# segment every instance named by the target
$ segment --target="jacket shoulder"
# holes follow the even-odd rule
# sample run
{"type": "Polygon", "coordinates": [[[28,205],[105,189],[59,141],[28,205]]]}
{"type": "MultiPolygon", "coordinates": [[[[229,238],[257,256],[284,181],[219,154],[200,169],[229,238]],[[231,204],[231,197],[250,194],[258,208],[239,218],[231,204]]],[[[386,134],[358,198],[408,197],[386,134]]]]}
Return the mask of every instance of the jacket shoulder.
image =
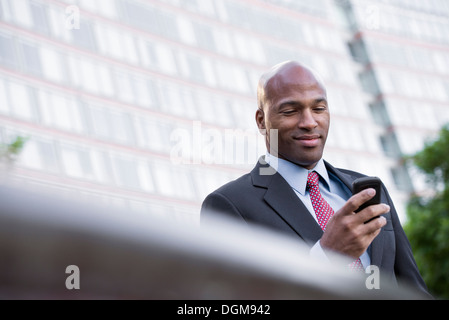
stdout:
{"type": "Polygon", "coordinates": [[[355,178],[365,177],[368,175],[362,174],[362,173],[350,170],[341,168],[337,168],[334,170],[338,170],[340,172],[348,175],[355,178]]]}
{"type": "Polygon", "coordinates": [[[212,192],[211,194],[220,194],[224,195],[228,197],[232,197],[232,195],[241,193],[247,191],[251,188],[253,188],[253,185],[251,175],[248,173],[238,178],[223,185],[217,189],[212,192]]]}

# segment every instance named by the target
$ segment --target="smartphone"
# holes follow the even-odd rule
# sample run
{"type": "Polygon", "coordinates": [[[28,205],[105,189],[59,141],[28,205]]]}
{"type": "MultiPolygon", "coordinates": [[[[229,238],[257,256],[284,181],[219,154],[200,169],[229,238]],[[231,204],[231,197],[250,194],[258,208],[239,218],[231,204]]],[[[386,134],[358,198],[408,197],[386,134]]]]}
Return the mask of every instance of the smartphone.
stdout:
{"type": "Polygon", "coordinates": [[[353,195],[360,192],[361,191],[368,188],[372,188],[376,190],[376,193],[374,197],[363,204],[355,211],[356,213],[371,205],[378,204],[380,203],[381,185],[381,180],[377,177],[363,177],[357,179],[353,181],[352,186],[353,195]]]}

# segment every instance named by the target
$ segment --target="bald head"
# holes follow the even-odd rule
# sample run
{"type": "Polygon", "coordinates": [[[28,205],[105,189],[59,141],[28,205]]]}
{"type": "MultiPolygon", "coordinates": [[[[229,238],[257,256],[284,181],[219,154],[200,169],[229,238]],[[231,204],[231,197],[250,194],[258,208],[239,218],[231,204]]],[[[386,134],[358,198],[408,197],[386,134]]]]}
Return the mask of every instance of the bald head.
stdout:
{"type": "Polygon", "coordinates": [[[258,108],[262,110],[269,99],[270,101],[270,94],[274,91],[279,91],[283,86],[287,87],[293,85],[291,79],[295,79],[296,85],[298,84],[297,79],[300,79],[302,84],[306,87],[318,83],[325,92],[325,85],[320,75],[310,68],[295,61],[287,61],[276,65],[267,72],[262,75],[259,80],[257,91],[258,108]]]}
{"type": "Polygon", "coordinates": [[[322,156],[330,124],[330,116],[325,88],[323,82],[316,72],[298,62],[288,61],[275,66],[268,72],[261,76],[258,87],[258,108],[255,115],[255,119],[261,134],[265,135],[267,150],[273,155],[309,169],[313,168],[322,156]]]}

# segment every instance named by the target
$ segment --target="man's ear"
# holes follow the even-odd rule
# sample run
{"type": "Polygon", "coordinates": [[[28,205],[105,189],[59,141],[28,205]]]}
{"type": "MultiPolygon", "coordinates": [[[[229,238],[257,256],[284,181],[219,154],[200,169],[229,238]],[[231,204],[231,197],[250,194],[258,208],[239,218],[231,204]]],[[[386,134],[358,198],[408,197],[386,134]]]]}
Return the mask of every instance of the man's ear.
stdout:
{"type": "Polygon", "coordinates": [[[264,111],[261,109],[257,109],[255,116],[255,119],[258,127],[261,134],[265,135],[266,133],[265,120],[264,111]]]}

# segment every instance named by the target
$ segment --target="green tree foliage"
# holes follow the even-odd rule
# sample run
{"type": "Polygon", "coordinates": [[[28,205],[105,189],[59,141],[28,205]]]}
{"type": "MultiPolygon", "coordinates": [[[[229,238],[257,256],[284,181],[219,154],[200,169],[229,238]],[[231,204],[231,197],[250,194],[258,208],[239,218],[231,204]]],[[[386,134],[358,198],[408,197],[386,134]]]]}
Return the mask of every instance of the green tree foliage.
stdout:
{"type": "Polygon", "coordinates": [[[429,289],[437,298],[449,299],[449,125],[441,129],[438,140],[427,144],[423,150],[411,157],[414,164],[428,177],[430,196],[413,196],[410,200],[407,207],[407,221],[405,229],[411,243],[418,266],[429,289]]]}
{"type": "Polygon", "coordinates": [[[23,137],[21,136],[17,136],[11,143],[7,144],[0,144],[0,160],[4,160],[12,162],[19,154],[23,148],[28,138],[23,137]]]}

